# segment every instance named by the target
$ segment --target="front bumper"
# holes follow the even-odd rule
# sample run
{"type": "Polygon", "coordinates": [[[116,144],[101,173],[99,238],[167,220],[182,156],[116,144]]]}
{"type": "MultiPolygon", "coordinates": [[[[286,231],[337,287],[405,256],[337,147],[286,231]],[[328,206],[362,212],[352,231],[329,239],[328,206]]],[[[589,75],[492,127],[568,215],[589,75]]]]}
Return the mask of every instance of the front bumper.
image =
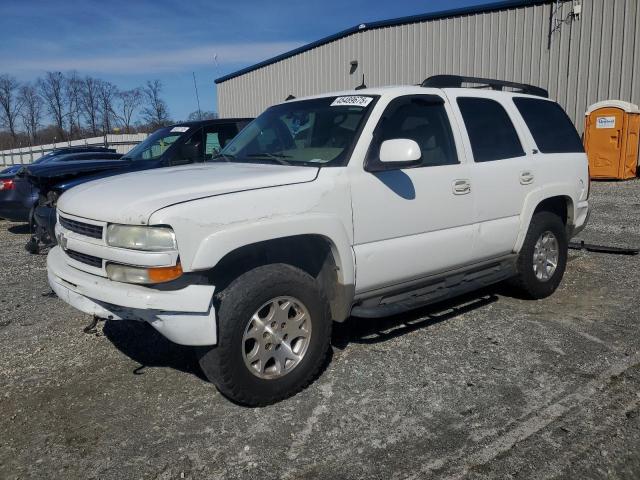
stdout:
{"type": "Polygon", "coordinates": [[[0,201],[0,217],[10,221],[17,222],[29,222],[30,207],[24,205],[22,201],[0,201]]]}
{"type": "Polygon", "coordinates": [[[48,253],[47,264],[49,284],[60,299],[83,312],[110,320],[135,320],[148,322],[160,333],[168,339],[178,344],[198,346],[216,344],[217,340],[215,309],[211,303],[215,287],[206,285],[190,285],[182,289],[165,291],[138,285],[126,284],[81,271],[69,265],[66,260],[66,255],[60,247],[56,246],[48,253]]]}

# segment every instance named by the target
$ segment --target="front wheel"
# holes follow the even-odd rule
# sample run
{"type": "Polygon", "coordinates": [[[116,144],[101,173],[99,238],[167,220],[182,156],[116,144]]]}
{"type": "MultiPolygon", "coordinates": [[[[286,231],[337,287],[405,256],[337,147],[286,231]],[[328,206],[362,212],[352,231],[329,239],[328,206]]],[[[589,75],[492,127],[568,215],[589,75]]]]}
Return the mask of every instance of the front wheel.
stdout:
{"type": "Polygon", "coordinates": [[[566,267],[568,252],[568,243],[565,226],[560,217],[552,212],[541,212],[534,214],[522,247],[518,257],[516,266],[517,274],[510,282],[530,298],[540,299],[550,296],[558,287],[562,279],[566,267]]]}
{"type": "Polygon", "coordinates": [[[320,371],[326,357],[330,343],[331,323],[328,301],[315,279],[305,272],[287,264],[273,264],[255,268],[237,278],[217,297],[218,345],[198,349],[200,366],[207,377],[224,395],[238,403],[250,406],[264,406],[294,395],[308,385],[320,371]]]}

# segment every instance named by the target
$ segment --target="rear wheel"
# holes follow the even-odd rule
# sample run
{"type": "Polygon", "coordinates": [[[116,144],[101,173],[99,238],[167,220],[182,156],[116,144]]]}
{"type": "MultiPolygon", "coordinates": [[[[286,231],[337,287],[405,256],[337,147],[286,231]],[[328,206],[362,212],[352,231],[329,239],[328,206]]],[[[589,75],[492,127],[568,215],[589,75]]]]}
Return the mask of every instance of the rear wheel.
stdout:
{"type": "Polygon", "coordinates": [[[566,267],[568,248],[568,243],[565,225],[559,216],[553,213],[544,211],[534,214],[517,261],[517,274],[510,282],[527,296],[536,299],[544,298],[552,294],[560,284],[566,267]]]}
{"type": "Polygon", "coordinates": [[[268,405],[293,395],[307,386],[320,371],[329,347],[331,324],[328,301],[314,278],[301,270],[285,264],[274,264],[256,268],[238,277],[217,298],[218,346],[198,349],[200,366],[205,374],[225,396],[241,404],[252,406],[268,405]]]}

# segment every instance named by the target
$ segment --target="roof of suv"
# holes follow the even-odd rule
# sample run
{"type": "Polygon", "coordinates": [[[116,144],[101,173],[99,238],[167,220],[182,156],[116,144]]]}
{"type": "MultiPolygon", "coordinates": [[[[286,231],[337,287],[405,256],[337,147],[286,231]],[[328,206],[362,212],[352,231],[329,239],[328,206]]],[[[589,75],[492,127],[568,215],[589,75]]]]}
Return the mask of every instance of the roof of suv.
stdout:
{"type": "Polygon", "coordinates": [[[384,97],[388,96],[395,97],[402,95],[434,94],[451,92],[459,96],[461,92],[466,92],[469,96],[482,97],[526,97],[549,101],[550,99],[544,97],[517,92],[501,91],[488,89],[468,88],[444,88],[424,87],[416,85],[397,85],[393,86],[385,86],[369,88],[331,92],[311,96],[295,98],[280,103],[292,102],[311,99],[340,96],[351,96],[374,95],[384,97]]]}

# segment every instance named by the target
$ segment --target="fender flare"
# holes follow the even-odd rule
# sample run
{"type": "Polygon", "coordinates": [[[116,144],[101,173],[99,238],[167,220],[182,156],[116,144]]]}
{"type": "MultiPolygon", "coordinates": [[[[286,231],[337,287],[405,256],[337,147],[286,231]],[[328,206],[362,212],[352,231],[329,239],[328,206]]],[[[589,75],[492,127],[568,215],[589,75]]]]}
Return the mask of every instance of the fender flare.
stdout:
{"type": "Polygon", "coordinates": [[[201,242],[193,258],[191,270],[205,270],[215,267],[221,259],[230,253],[240,248],[265,241],[301,235],[317,235],[325,238],[331,246],[331,250],[338,269],[338,281],[344,285],[355,285],[355,261],[350,239],[343,225],[337,218],[322,214],[309,214],[274,218],[267,218],[245,223],[233,224],[210,234],[201,242]]]}
{"type": "Polygon", "coordinates": [[[572,192],[574,188],[573,185],[562,183],[558,183],[550,185],[545,185],[544,188],[539,188],[529,193],[525,199],[520,217],[520,227],[519,232],[514,249],[514,253],[518,253],[523,245],[531,220],[536,209],[542,202],[550,198],[557,197],[563,197],[569,200],[567,207],[567,225],[572,225],[575,217],[575,210],[577,202],[576,198],[568,192],[572,192]]]}

